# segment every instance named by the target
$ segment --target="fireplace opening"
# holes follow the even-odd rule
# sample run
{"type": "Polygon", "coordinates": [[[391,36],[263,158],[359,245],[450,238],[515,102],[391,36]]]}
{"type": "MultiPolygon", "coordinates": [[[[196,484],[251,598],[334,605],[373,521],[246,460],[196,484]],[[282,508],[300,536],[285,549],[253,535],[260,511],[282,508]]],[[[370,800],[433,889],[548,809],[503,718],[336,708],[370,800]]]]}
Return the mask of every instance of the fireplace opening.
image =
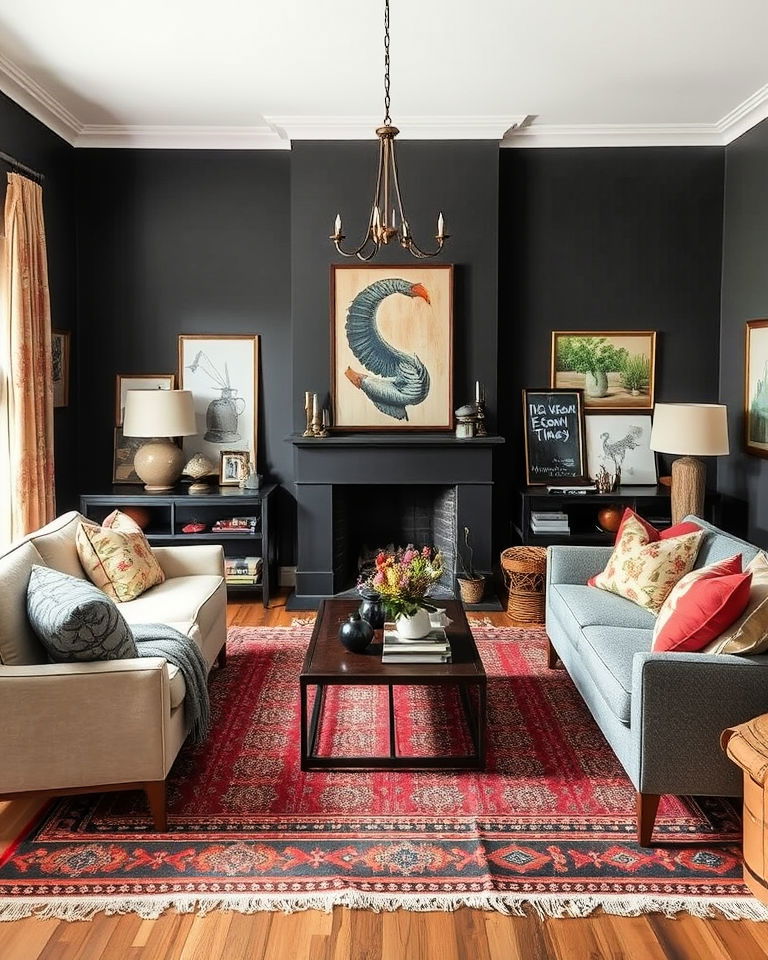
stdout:
{"type": "Polygon", "coordinates": [[[457,498],[455,486],[422,485],[334,485],[334,568],[336,580],[342,593],[354,592],[358,580],[372,565],[378,550],[413,544],[418,547],[433,546],[443,553],[444,575],[433,590],[434,597],[443,599],[453,597],[457,562],[457,498]]]}

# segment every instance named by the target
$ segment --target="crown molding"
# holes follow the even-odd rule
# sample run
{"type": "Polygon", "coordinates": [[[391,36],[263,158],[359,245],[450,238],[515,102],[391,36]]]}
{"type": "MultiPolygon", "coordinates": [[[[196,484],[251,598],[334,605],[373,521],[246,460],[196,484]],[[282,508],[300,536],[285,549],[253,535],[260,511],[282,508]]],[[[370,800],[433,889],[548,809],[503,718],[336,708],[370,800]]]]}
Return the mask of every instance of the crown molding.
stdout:
{"type": "Polygon", "coordinates": [[[285,139],[269,124],[249,126],[183,125],[152,125],[84,124],[73,142],[76,147],[168,149],[229,149],[233,150],[290,149],[290,142],[285,139]]]}
{"type": "Polygon", "coordinates": [[[0,52],[0,89],[7,96],[67,142],[73,144],[82,126],[77,118],[61,103],[20,67],[0,52]]]}
{"type": "MultiPolygon", "coordinates": [[[[456,115],[452,116],[398,116],[396,125],[400,131],[399,139],[407,140],[501,140],[507,131],[523,122],[526,116],[470,116],[456,115]]],[[[352,115],[318,116],[276,116],[270,115],[265,117],[268,123],[289,140],[371,140],[374,131],[382,122],[380,117],[352,115]]]]}
{"type": "Polygon", "coordinates": [[[725,115],[716,125],[722,139],[722,144],[728,144],[768,117],[768,84],[766,84],[725,115]]]}
{"type": "Polygon", "coordinates": [[[505,148],[632,147],[723,145],[723,137],[716,124],[581,124],[565,125],[539,124],[535,121],[511,131],[500,145],[505,148]]]}

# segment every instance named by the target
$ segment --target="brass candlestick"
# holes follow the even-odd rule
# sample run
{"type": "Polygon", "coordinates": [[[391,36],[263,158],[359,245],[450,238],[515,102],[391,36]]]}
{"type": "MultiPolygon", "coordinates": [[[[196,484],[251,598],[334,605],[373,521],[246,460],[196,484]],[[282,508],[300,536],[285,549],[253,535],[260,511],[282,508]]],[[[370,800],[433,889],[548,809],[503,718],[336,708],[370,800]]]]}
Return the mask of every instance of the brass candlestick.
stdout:
{"type": "Polygon", "coordinates": [[[304,437],[311,437],[314,435],[312,426],[313,406],[313,394],[307,390],[305,393],[305,400],[306,428],[303,434],[304,437]]]}
{"type": "Polygon", "coordinates": [[[320,431],[315,435],[319,438],[327,438],[329,434],[329,412],[325,407],[322,411],[322,419],[320,431]]]}
{"type": "Polygon", "coordinates": [[[311,426],[311,433],[310,435],[316,438],[321,435],[322,427],[322,423],[317,394],[312,394],[312,401],[311,426]]]}

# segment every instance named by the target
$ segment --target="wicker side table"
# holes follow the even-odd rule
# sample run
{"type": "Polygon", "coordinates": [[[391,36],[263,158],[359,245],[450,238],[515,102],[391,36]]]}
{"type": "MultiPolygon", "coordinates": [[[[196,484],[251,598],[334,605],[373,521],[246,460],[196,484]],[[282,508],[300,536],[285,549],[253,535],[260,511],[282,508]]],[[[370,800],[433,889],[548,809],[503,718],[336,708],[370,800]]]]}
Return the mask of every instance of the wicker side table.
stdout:
{"type": "Polygon", "coordinates": [[[545,548],[533,546],[518,546],[506,549],[501,554],[501,566],[508,595],[506,612],[509,618],[521,624],[543,624],[545,616],[545,587],[547,554],[545,548]]]}

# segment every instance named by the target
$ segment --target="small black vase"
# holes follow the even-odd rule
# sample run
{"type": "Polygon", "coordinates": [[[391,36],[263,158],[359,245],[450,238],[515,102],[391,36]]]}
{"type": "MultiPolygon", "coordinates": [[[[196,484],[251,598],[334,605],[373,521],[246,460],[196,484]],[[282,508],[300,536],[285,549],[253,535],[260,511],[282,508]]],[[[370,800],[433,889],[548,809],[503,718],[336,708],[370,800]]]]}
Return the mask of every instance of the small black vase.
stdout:
{"type": "Polygon", "coordinates": [[[361,618],[369,623],[374,630],[383,628],[385,621],[385,608],[378,593],[371,591],[361,592],[362,602],[359,608],[359,613],[361,618]]]}
{"type": "Polygon", "coordinates": [[[369,646],[374,636],[374,630],[370,623],[360,617],[360,613],[354,613],[342,625],[339,630],[339,640],[350,652],[361,653],[369,646]]]}

